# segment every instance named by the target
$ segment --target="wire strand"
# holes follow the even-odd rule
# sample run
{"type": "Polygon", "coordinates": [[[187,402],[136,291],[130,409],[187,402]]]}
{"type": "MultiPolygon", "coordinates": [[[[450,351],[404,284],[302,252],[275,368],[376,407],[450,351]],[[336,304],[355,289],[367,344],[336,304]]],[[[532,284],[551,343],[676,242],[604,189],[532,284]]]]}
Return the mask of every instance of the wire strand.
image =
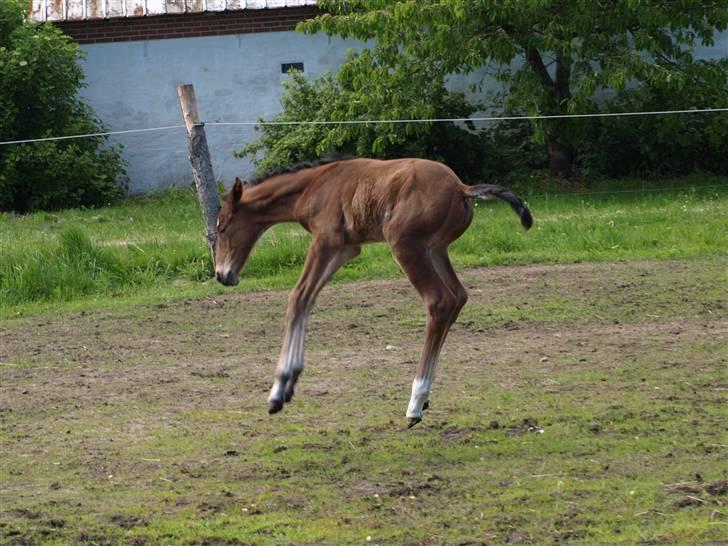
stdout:
{"type": "MultiPolygon", "coordinates": [[[[283,126],[306,125],[349,125],[394,124],[442,123],[446,122],[455,123],[503,121],[540,120],[614,117],[670,115],[728,112],[728,108],[708,108],[706,109],[691,109],[656,111],[622,112],[552,115],[500,116],[461,118],[398,119],[390,120],[347,120],[335,121],[331,120],[293,121],[253,121],[231,122],[205,122],[205,126],[283,126]]],[[[175,129],[184,128],[185,124],[85,134],[5,141],[0,142],[0,146],[5,145],[20,144],[119,135],[175,129]]]]}
{"type": "Polygon", "coordinates": [[[75,139],[96,137],[138,133],[164,130],[182,128],[186,126],[182,124],[180,125],[173,125],[148,128],[125,130],[105,132],[83,134],[33,139],[29,139],[9,141],[0,142],[0,145],[19,144],[53,141],[75,139]]]}

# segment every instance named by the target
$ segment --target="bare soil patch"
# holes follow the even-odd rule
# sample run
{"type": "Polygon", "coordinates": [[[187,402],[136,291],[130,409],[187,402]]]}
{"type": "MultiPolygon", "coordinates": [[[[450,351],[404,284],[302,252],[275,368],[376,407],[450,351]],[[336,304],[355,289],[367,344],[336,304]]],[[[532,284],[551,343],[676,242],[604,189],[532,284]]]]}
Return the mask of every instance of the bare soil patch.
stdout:
{"type": "MultiPolygon", "coordinates": [[[[559,427],[573,427],[574,434],[597,442],[646,434],[673,434],[674,418],[697,435],[690,444],[711,462],[724,454],[716,414],[707,410],[724,403],[728,381],[725,374],[728,324],[725,292],[715,278],[725,274],[725,259],[694,262],[639,262],[469,269],[461,273],[471,298],[445,345],[430,408],[421,424],[406,436],[404,413],[422,338],[424,314],[415,292],[403,279],[334,284],[323,290],[309,326],[305,370],[293,403],[273,419],[265,414],[265,403],[282,337],[286,292],[230,293],[214,299],[4,321],[0,326],[0,420],[4,457],[0,511],[0,537],[10,544],[63,536],[75,542],[141,543],[160,518],[205,518],[269,516],[279,494],[263,480],[273,480],[287,490],[286,503],[311,516],[316,503],[307,497],[301,476],[324,482],[339,503],[366,498],[367,510],[382,510],[378,519],[396,526],[417,515],[408,504],[386,508],[386,503],[424,497],[420,510],[457,498],[473,521],[470,526],[444,527],[416,543],[469,543],[468,529],[486,531],[494,542],[530,543],[535,531],[526,517],[517,523],[473,523],[485,510],[458,496],[470,486],[459,473],[463,465],[481,464],[475,454],[452,466],[458,450],[493,449],[487,460],[496,461],[503,441],[529,445],[559,427]],[[403,441],[438,447],[427,466],[416,461],[408,474],[397,467],[374,467],[385,445],[403,441]],[[345,470],[346,488],[336,488],[332,467],[345,470]],[[85,530],[73,521],[90,521],[96,528],[85,530]]],[[[725,481],[716,476],[704,483],[662,488],[664,509],[701,509],[701,500],[717,511],[725,500],[725,481]]],[[[594,470],[578,470],[586,480],[592,471],[604,477],[640,472],[641,464],[632,460],[618,467],[602,461],[597,448],[584,448],[583,460],[595,460],[594,470]]],[[[584,537],[589,524],[570,523],[559,528],[560,518],[548,516],[549,535],[559,541],[584,537]]],[[[517,477],[483,470],[495,498],[519,482],[517,477]]],[[[565,471],[534,468],[535,481],[565,471]]],[[[671,443],[672,460],[686,455],[671,443]]],[[[529,454],[547,468],[549,457],[529,454]]]]}

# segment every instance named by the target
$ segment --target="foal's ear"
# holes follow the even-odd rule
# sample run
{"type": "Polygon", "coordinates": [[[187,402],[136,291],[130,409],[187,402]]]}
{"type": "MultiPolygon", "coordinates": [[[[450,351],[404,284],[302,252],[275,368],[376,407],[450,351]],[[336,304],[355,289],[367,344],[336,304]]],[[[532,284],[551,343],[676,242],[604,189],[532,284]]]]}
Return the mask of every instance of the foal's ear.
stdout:
{"type": "Polygon", "coordinates": [[[228,200],[230,201],[230,205],[234,208],[238,205],[241,199],[244,189],[244,185],[242,181],[237,177],[228,195],[228,200]]]}

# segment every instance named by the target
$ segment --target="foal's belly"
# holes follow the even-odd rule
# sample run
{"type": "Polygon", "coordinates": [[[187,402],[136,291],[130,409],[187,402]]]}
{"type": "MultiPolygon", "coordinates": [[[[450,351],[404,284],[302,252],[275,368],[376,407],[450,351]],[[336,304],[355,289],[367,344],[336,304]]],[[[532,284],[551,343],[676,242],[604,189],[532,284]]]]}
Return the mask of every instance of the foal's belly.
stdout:
{"type": "Polygon", "coordinates": [[[383,242],[386,240],[384,236],[382,223],[377,224],[373,224],[357,230],[347,230],[345,239],[347,244],[361,244],[383,242]]]}

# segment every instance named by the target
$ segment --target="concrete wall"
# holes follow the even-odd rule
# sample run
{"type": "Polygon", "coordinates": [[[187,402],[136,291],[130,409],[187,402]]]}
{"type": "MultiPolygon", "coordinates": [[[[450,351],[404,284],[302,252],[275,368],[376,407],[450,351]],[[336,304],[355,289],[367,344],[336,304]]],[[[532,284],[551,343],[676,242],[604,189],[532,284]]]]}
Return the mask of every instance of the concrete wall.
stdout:
{"type": "MultiPolygon", "coordinates": [[[[312,77],[327,71],[335,71],[344,60],[347,49],[355,47],[355,42],[328,38],[322,35],[308,36],[293,32],[265,32],[267,33],[82,45],[87,54],[84,64],[87,85],[82,92],[83,97],[109,129],[115,131],[182,124],[182,118],[176,90],[179,83],[192,83],[195,87],[201,118],[207,122],[255,121],[260,117],[269,117],[280,111],[279,98],[286,75],[281,73],[281,63],[303,62],[306,76],[312,77]]],[[[186,131],[182,128],[169,130],[116,136],[109,141],[123,144],[131,193],[140,193],[171,185],[187,186],[193,181],[187,156],[186,131]]],[[[254,169],[248,160],[233,157],[233,153],[258,136],[252,127],[234,126],[209,126],[206,130],[216,178],[229,186],[235,176],[246,177],[254,169]]]]}

